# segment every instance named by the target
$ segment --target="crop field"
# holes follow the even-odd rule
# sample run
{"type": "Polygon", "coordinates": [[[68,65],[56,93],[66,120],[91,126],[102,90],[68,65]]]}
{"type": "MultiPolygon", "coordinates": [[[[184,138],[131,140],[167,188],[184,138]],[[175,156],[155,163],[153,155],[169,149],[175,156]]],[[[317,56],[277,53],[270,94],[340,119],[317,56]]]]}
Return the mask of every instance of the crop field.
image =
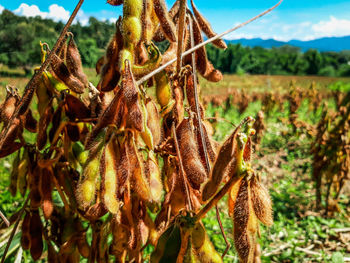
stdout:
{"type": "MultiPolygon", "coordinates": [[[[214,85],[202,79],[200,80],[201,92],[200,97],[206,109],[207,129],[214,131],[212,137],[221,143],[226,137],[243,118],[249,116],[256,118],[262,109],[263,117],[258,120],[263,124],[260,128],[256,128],[260,143],[253,151],[253,165],[263,183],[269,190],[273,204],[274,223],[271,228],[261,227],[260,231],[261,257],[262,262],[350,262],[350,184],[346,183],[341,192],[336,204],[326,204],[324,190],[321,209],[316,202],[315,183],[313,177],[313,154],[311,150],[315,142],[318,124],[326,106],[328,112],[337,111],[337,103],[350,89],[350,79],[343,78],[274,76],[225,75],[223,81],[214,85]],[[298,106],[292,113],[290,105],[297,100],[298,106]],[[324,210],[325,205],[330,205],[326,215],[324,210]]],[[[18,193],[13,198],[8,191],[12,163],[15,153],[1,160],[0,208],[9,218],[20,208],[24,200],[18,193]]],[[[209,236],[218,252],[222,253],[226,247],[218,225],[214,209],[212,209],[203,221],[209,236]]],[[[239,262],[233,244],[233,232],[231,220],[225,208],[227,199],[226,196],[218,205],[225,232],[232,247],[224,258],[224,262],[239,262]]],[[[5,86],[9,84],[18,87],[21,91],[29,79],[24,77],[0,77],[1,102],[4,98],[5,86]]],[[[7,262],[13,262],[20,245],[20,233],[16,233],[7,262]]],[[[4,251],[4,246],[10,230],[1,226],[0,257],[4,251]]],[[[97,78],[93,69],[85,69],[89,79],[96,84],[97,78]]],[[[32,262],[28,253],[24,251],[23,256],[24,262],[32,262]]],[[[145,251],[149,253],[153,248],[147,247],[145,251]]],[[[31,134],[24,134],[30,139],[31,134]]]]}

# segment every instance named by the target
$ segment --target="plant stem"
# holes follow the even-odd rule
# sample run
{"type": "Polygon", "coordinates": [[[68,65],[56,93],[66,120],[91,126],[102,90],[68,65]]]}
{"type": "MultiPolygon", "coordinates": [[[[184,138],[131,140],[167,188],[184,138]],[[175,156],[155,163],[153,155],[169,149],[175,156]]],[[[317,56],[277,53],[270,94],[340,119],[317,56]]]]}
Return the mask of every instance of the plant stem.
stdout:
{"type": "MultiPolygon", "coordinates": [[[[183,57],[206,45],[220,38],[225,35],[230,33],[254,21],[270,12],[281,4],[283,0],[280,0],[277,4],[261,13],[258,15],[242,23],[241,24],[221,33],[199,44],[183,53],[181,57],[183,57]]],[[[141,78],[136,82],[138,86],[152,77],[156,74],[160,72],[167,67],[177,61],[177,58],[174,58],[158,68],[141,78]]]]}
{"type": "Polygon", "coordinates": [[[23,98],[27,98],[28,96],[27,94],[33,93],[37,86],[38,82],[41,78],[42,74],[46,69],[49,64],[50,63],[53,56],[57,51],[60,46],[61,43],[64,39],[68,29],[73,21],[76,15],[84,1],[85,0],[79,0],[79,1],[75,8],[73,12],[63,29],[53,48],[48,55],[46,59],[39,69],[35,73],[30,80],[26,86],[22,97],[21,98],[19,103],[11,117],[9,122],[5,129],[5,131],[0,138],[0,148],[2,148],[6,137],[13,122],[13,120],[17,118],[19,113],[21,109],[21,105],[23,104],[23,98]]]}

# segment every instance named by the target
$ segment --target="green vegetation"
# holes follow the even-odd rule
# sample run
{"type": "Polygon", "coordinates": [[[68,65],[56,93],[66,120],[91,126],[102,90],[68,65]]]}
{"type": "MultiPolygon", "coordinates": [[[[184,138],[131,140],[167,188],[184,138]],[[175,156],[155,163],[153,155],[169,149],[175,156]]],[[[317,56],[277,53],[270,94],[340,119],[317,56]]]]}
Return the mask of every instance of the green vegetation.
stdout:
{"type": "MultiPolygon", "coordinates": [[[[210,45],[207,47],[208,57],[216,68],[220,69],[224,73],[235,73],[240,74],[244,73],[255,74],[288,75],[314,75],[335,77],[336,76],[343,77],[350,76],[350,51],[334,52],[321,52],[311,49],[303,54],[298,47],[284,46],[277,48],[267,49],[259,47],[252,48],[243,46],[239,44],[229,44],[226,50],[218,49],[210,45]]],[[[47,42],[51,47],[56,40],[59,33],[64,26],[62,22],[55,22],[50,19],[43,19],[40,17],[20,17],[5,9],[0,16],[0,64],[8,65],[10,67],[23,67],[27,75],[34,64],[40,64],[40,51],[37,47],[40,40],[47,42]]],[[[107,21],[103,22],[91,17],[87,26],[82,26],[79,22],[73,25],[70,30],[75,36],[82,58],[83,66],[90,67],[94,67],[97,60],[103,54],[103,50],[106,46],[115,29],[115,25],[107,21]]],[[[165,43],[160,43],[160,50],[164,50],[164,47],[169,46],[165,43]]],[[[0,68],[0,74],[4,74],[0,68]]]]}

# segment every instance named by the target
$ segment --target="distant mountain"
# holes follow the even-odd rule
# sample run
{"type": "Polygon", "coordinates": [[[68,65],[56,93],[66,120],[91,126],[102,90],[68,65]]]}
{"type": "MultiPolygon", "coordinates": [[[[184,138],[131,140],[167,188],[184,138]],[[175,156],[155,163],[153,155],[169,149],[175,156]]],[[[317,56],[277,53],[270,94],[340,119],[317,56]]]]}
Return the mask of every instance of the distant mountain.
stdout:
{"type": "Polygon", "coordinates": [[[249,47],[259,46],[264,48],[279,47],[285,45],[289,45],[301,48],[302,51],[306,51],[311,48],[316,49],[320,51],[336,51],[336,52],[344,50],[350,50],[350,36],[345,36],[343,37],[326,37],[308,41],[292,40],[287,42],[274,40],[275,39],[267,39],[265,40],[260,38],[246,39],[245,38],[234,40],[226,40],[227,43],[239,43],[245,46],[251,46],[249,47]]]}

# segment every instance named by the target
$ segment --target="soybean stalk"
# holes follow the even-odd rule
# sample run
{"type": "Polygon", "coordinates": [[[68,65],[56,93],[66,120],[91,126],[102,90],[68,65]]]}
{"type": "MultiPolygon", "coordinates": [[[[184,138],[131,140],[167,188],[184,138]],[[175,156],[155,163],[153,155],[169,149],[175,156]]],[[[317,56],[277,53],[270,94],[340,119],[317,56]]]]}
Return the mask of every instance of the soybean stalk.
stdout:
{"type": "Polygon", "coordinates": [[[2,148],[6,137],[13,122],[18,116],[22,106],[24,99],[34,92],[36,88],[42,74],[46,69],[50,62],[54,54],[56,53],[65,37],[68,29],[73,21],[76,15],[84,1],[85,0],[79,0],[79,1],[74,10],[63,29],[53,48],[49,53],[46,59],[40,67],[34,74],[26,86],[24,92],[23,96],[21,98],[19,103],[11,117],[9,122],[4,131],[4,132],[0,138],[0,148],[2,148]]]}
{"type": "MultiPolygon", "coordinates": [[[[181,57],[183,57],[190,54],[196,50],[228,34],[254,21],[270,12],[279,6],[283,1],[284,0],[280,0],[277,4],[254,17],[238,25],[219,34],[213,37],[208,39],[183,53],[181,57]]],[[[170,65],[177,61],[177,57],[176,57],[148,74],[141,78],[136,82],[138,86],[152,77],[156,74],[160,72],[170,65]]]]}

